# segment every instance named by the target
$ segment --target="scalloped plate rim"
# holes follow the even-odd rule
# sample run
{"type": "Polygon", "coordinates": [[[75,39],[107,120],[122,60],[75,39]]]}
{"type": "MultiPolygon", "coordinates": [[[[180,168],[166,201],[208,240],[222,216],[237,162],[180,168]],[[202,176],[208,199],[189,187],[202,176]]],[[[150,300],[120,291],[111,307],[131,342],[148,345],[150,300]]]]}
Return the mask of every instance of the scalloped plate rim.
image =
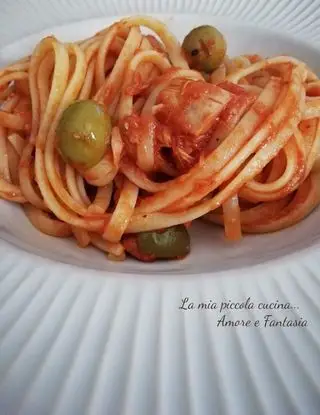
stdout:
{"type": "MultiPolygon", "coordinates": [[[[241,23],[234,17],[230,16],[210,15],[202,13],[146,13],[141,13],[137,14],[120,14],[109,16],[95,17],[87,19],[83,18],[67,23],[63,23],[58,25],[54,25],[42,30],[33,32],[12,42],[10,42],[0,46],[0,52],[4,49],[12,47],[22,41],[27,41],[35,37],[41,36],[48,31],[52,31],[52,32],[80,24],[85,22],[92,23],[96,23],[108,20],[112,21],[129,17],[133,15],[149,16],[161,19],[161,18],[172,19],[176,17],[183,18],[190,18],[195,15],[198,18],[204,17],[208,18],[219,19],[226,23],[230,22],[234,23],[239,27],[247,27],[253,29],[258,29],[262,32],[279,35],[287,40],[293,40],[302,45],[300,46],[306,46],[311,49],[318,51],[320,50],[320,40],[312,44],[308,40],[306,37],[299,35],[295,35],[288,31],[283,31],[277,27],[270,27],[260,26],[256,23],[245,22],[241,23]]],[[[319,2],[319,8],[320,6],[320,0],[315,0],[319,2]]]]}

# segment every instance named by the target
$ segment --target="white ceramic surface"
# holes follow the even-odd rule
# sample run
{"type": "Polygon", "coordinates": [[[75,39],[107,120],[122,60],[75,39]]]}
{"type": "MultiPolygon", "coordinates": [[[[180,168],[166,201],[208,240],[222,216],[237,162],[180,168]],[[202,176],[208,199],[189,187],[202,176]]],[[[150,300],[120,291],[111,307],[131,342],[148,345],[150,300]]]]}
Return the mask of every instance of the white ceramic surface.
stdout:
{"type": "MultiPolygon", "coordinates": [[[[318,227],[320,211],[315,212],[301,224],[284,231],[270,235],[245,237],[239,245],[225,244],[220,231],[203,223],[193,229],[193,254],[184,261],[155,264],[141,264],[132,260],[121,264],[108,262],[102,254],[90,249],[81,251],[70,241],[59,241],[39,234],[26,220],[19,207],[0,202],[0,415],[76,414],[177,415],[224,415],[295,414],[318,415],[320,411],[320,231],[318,227]],[[289,302],[296,307],[291,310],[274,312],[275,317],[305,318],[308,322],[307,328],[224,328],[216,326],[220,310],[178,310],[184,296],[196,303],[212,299],[218,303],[222,301],[241,301],[249,297],[256,305],[260,302],[289,302]]],[[[207,22],[217,25],[226,34],[230,54],[256,52],[268,55],[287,53],[303,58],[320,74],[320,1],[163,1],[159,2],[127,1],[110,2],[97,0],[13,1],[0,1],[0,65],[29,52],[43,34],[52,33],[63,39],[83,38],[114,20],[100,15],[163,12],[161,17],[180,39],[193,26],[207,22]],[[99,16],[99,19],[76,23],[69,22],[99,16]],[[40,30],[44,31],[30,37],[23,36],[40,30]]],[[[255,309],[230,312],[229,318],[249,320],[262,319],[265,312],[255,309]]]]}

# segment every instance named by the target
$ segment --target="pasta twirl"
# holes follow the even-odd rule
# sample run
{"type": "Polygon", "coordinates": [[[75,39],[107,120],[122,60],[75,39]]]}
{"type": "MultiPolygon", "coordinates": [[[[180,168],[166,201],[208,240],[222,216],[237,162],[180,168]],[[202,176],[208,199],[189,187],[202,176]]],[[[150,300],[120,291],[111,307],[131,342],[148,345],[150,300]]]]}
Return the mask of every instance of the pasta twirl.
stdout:
{"type": "MultiPolygon", "coordinates": [[[[219,33],[219,60],[210,58],[212,44],[208,27],[198,49],[198,40],[188,37],[188,50],[184,50],[177,40],[159,20],[143,16],[136,16],[119,21],[88,39],[76,43],[64,43],[52,36],[42,39],[31,55],[1,70],[0,79],[0,197],[22,205],[30,222],[43,233],[58,237],[74,237],[80,247],[92,245],[110,254],[112,259],[124,259],[126,251],[141,260],[182,257],[189,252],[189,242],[184,239],[187,232],[180,227],[200,218],[224,226],[227,239],[238,240],[245,233],[262,233],[273,232],[295,224],[309,214],[320,202],[319,169],[313,168],[319,164],[320,127],[320,80],[304,62],[289,56],[278,56],[265,59],[257,55],[245,55],[232,58],[225,55],[223,36],[219,33]],[[103,147],[103,154],[91,165],[81,165],[67,158],[59,146],[59,127],[64,112],[75,102],[93,101],[111,121],[111,132],[103,147]],[[202,54],[207,54],[204,73],[201,64],[202,54]],[[154,34],[146,34],[143,27],[150,29],[154,34]],[[156,253],[150,247],[158,245],[156,253]]],[[[90,142],[80,134],[73,139],[83,140],[83,147],[90,142]]],[[[84,155],[91,152],[84,147],[84,155]]]]}

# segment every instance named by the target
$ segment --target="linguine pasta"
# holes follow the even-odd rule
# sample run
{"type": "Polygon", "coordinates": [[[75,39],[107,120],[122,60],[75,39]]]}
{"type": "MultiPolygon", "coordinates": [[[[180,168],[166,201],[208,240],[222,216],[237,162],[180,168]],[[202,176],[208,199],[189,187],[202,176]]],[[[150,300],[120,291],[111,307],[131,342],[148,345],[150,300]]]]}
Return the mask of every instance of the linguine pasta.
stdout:
{"type": "Polygon", "coordinates": [[[319,153],[320,129],[320,81],[304,62],[289,56],[278,56],[265,59],[254,54],[233,58],[225,57],[221,65],[208,75],[191,69],[179,43],[162,22],[149,17],[137,16],[119,21],[90,38],[77,43],[63,43],[52,36],[42,39],[30,56],[0,70],[0,198],[21,204],[32,224],[43,233],[57,237],[74,237],[81,248],[91,244],[118,260],[125,257],[125,235],[168,228],[175,225],[188,223],[201,218],[224,227],[226,237],[231,240],[239,240],[243,233],[264,233],[280,230],[299,222],[319,204],[320,194],[318,173],[315,167],[319,153]],[[103,157],[96,165],[87,169],[79,168],[65,161],[57,149],[57,127],[64,110],[75,101],[89,99],[101,104],[112,120],[111,141],[103,157]],[[149,27],[155,35],[145,35],[141,26],[149,27]]]}

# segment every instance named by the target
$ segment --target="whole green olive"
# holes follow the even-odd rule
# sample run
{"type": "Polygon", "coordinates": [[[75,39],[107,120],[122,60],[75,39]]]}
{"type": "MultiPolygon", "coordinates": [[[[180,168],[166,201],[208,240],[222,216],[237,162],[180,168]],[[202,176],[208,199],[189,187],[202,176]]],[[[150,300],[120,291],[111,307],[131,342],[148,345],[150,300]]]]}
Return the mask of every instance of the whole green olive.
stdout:
{"type": "Polygon", "coordinates": [[[185,257],[190,251],[190,238],[185,226],[181,225],[171,227],[167,228],[162,231],[151,231],[139,233],[137,236],[137,245],[139,252],[145,255],[151,255],[158,259],[169,259],[185,257]]]}
{"type": "Polygon", "coordinates": [[[226,42],[223,36],[214,26],[204,25],[195,28],[188,33],[183,42],[182,47],[186,53],[191,68],[201,71],[207,72],[211,72],[221,64],[225,56],[227,47],[226,42]]]}
{"type": "Polygon", "coordinates": [[[111,127],[111,121],[110,117],[104,110],[102,106],[91,100],[84,100],[72,103],[63,113],[60,119],[56,132],[58,140],[58,147],[64,159],[75,166],[87,169],[97,164],[103,157],[107,147],[110,143],[111,127]]]}

